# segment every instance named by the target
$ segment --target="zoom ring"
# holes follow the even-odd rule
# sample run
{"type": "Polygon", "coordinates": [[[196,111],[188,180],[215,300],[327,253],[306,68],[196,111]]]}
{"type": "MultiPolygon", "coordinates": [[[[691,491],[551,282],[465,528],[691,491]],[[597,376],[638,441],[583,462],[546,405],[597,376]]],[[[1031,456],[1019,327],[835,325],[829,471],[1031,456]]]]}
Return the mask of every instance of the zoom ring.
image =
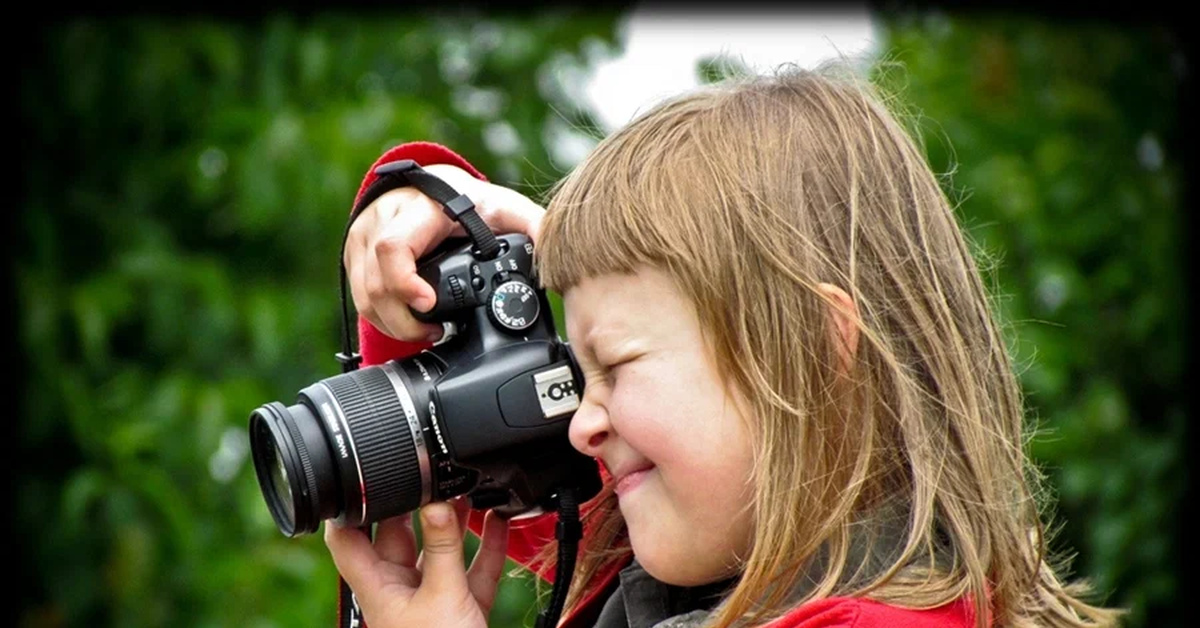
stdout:
{"type": "Polygon", "coordinates": [[[416,449],[400,400],[385,373],[379,368],[366,368],[328,379],[328,385],[343,409],[361,466],[366,496],[366,520],[371,522],[415,510],[420,506],[422,481],[416,449]]]}

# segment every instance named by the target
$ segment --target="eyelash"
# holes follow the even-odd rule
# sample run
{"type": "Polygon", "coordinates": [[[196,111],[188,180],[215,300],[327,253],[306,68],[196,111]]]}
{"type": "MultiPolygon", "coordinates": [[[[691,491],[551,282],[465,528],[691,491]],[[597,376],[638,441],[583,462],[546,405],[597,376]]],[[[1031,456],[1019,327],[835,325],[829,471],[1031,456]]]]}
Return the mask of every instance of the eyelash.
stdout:
{"type": "Polygon", "coordinates": [[[627,359],[610,365],[602,366],[610,382],[615,382],[617,370],[633,361],[633,359],[627,359]]]}
{"type": "Polygon", "coordinates": [[[607,383],[611,384],[615,383],[617,371],[618,369],[629,361],[624,361],[609,365],[600,364],[598,367],[600,371],[600,375],[607,383]]]}

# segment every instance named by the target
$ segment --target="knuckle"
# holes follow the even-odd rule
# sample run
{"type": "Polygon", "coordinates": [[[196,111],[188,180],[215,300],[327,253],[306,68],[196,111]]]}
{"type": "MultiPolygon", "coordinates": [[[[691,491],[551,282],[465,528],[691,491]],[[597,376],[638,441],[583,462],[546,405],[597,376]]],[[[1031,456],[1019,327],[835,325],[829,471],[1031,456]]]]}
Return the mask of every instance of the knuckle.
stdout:
{"type": "Polygon", "coordinates": [[[392,205],[396,211],[402,211],[414,203],[418,202],[422,195],[419,190],[414,187],[406,186],[392,189],[385,193],[381,198],[386,198],[392,205]]]}
{"type": "Polygon", "coordinates": [[[375,273],[369,273],[365,280],[365,284],[364,288],[367,296],[370,301],[378,301],[386,298],[388,292],[387,287],[381,277],[375,273]]]}
{"type": "Polygon", "coordinates": [[[374,245],[374,252],[379,257],[393,256],[406,250],[406,243],[404,239],[398,236],[386,236],[378,239],[374,245]]]}
{"type": "Polygon", "coordinates": [[[474,199],[476,204],[476,211],[481,219],[486,223],[490,225],[493,224],[498,217],[498,209],[493,203],[481,202],[479,201],[483,199],[474,199]]]}
{"type": "Polygon", "coordinates": [[[352,223],[347,233],[350,238],[355,238],[362,237],[369,229],[369,223],[374,222],[369,218],[369,214],[373,211],[373,207],[369,207],[368,209],[363,211],[352,223]]]}
{"type": "Polygon", "coordinates": [[[461,548],[461,541],[452,537],[427,537],[424,541],[424,551],[431,554],[450,554],[458,552],[461,548]]]}

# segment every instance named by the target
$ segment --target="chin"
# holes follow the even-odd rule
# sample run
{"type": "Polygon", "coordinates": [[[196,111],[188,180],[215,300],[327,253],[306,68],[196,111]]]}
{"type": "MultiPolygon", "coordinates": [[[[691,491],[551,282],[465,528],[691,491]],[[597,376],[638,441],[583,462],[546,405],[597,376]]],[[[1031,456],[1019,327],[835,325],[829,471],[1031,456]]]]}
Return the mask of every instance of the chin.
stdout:
{"type": "Polygon", "coordinates": [[[663,583],[676,586],[696,586],[720,580],[722,575],[713,575],[703,566],[695,564],[695,553],[680,550],[672,552],[660,545],[640,551],[636,542],[631,539],[634,555],[638,562],[649,575],[663,583]]]}

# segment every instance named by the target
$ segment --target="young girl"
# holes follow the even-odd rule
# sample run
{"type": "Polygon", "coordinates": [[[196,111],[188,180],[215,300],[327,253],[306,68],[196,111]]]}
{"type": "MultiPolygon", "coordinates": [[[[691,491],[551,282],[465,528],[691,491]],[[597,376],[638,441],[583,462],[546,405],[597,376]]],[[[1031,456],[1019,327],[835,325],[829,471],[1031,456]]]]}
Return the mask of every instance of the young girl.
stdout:
{"type": "MultiPolygon", "coordinates": [[[[948,201],[918,148],[866,81],[825,68],[734,79],[662,103],[604,141],[557,187],[546,211],[515,191],[493,185],[457,154],[429,143],[404,144],[376,162],[412,159],[475,201],[484,220],[497,232],[521,231],[533,238],[542,285],[563,295],[568,337],[586,377],[584,396],[569,428],[572,445],[601,463],[607,487],[585,509],[585,539],[561,625],[574,627],[1109,626],[1119,613],[1082,602],[1083,585],[1062,583],[1048,563],[1034,472],[1022,450],[1022,393],[975,264],[948,201]]],[[[359,531],[326,525],[326,543],[371,627],[485,626],[506,554],[553,579],[552,516],[511,524],[472,512],[471,525],[483,538],[471,569],[463,568],[464,505],[431,504],[423,508],[424,549],[419,558],[407,516],[380,522],[374,545],[359,531]]],[[[384,194],[355,222],[345,258],[359,319],[363,364],[375,364],[425,348],[442,330],[416,322],[407,308],[428,311],[435,293],[414,272],[414,261],[450,234],[463,234],[430,199],[409,187],[384,194]]]]}

